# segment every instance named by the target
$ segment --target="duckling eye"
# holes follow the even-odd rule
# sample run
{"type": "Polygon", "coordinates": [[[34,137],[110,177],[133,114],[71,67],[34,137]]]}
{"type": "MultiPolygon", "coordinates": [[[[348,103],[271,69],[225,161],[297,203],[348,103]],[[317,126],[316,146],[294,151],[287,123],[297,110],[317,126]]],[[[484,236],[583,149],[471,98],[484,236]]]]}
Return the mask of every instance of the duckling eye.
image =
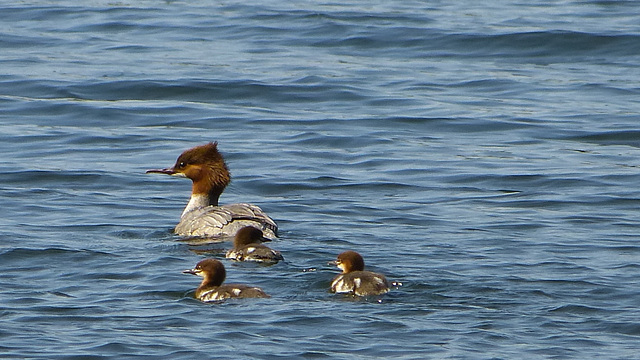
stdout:
{"type": "Polygon", "coordinates": [[[186,165],[186,163],[184,162],[180,162],[178,166],[180,168],[184,168],[186,165]]]}

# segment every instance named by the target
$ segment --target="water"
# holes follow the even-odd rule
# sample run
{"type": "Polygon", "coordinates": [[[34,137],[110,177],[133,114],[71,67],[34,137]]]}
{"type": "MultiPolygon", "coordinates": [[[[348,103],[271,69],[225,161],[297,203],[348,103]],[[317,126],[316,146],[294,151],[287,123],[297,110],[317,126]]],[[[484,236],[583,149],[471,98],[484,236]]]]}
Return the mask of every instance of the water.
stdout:
{"type": "Polygon", "coordinates": [[[485,2],[271,2],[99,1],[8,1],[0,5],[0,130],[2,209],[0,240],[0,358],[259,358],[395,358],[399,359],[634,358],[639,350],[640,262],[639,227],[639,119],[640,5],[633,1],[485,2]],[[171,234],[189,194],[190,182],[144,173],[146,169],[170,166],[183,149],[218,140],[234,179],[220,202],[253,202],[279,222],[282,236],[272,244],[288,261],[269,267],[226,263],[229,281],[261,285],[273,298],[203,305],[190,297],[199,279],[180,273],[206,256],[218,257],[230,244],[189,247],[171,234]],[[351,299],[326,292],[336,270],[325,264],[346,248],[362,252],[368,267],[403,285],[380,299],[351,299]]]}

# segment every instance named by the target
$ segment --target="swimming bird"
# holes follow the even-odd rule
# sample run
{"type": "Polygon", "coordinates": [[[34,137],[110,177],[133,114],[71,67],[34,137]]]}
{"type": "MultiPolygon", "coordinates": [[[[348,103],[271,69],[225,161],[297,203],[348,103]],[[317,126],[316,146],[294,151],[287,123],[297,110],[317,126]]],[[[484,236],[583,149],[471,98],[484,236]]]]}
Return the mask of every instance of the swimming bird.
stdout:
{"type": "Polygon", "coordinates": [[[234,248],[230,250],[226,253],[226,258],[233,259],[239,261],[251,261],[265,263],[271,263],[275,264],[279,261],[284,259],[281,253],[262,244],[263,241],[271,241],[271,240],[263,237],[263,232],[255,227],[249,226],[245,226],[236,233],[234,240],[234,248]]]}
{"type": "Polygon", "coordinates": [[[214,259],[205,259],[197,263],[193,269],[184,270],[183,273],[197,275],[204,278],[195,292],[195,298],[205,302],[219,301],[231,298],[267,298],[271,297],[260,288],[239,284],[223,284],[226,277],[226,271],[223,264],[219,261],[214,259]]]}
{"type": "Polygon", "coordinates": [[[158,173],[192,179],[192,191],[190,199],[183,212],[179,223],[175,228],[175,233],[182,236],[212,238],[232,236],[241,228],[248,225],[262,230],[267,238],[275,238],[277,234],[277,224],[258,206],[245,203],[218,205],[220,196],[231,180],[230,173],[223,157],[217,149],[217,142],[212,142],[207,144],[188,149],[179,156],[174,166],[170,168],[146,170],[146,173],[158,173]]]}
{"type": "Polygon", "coordinates": [[[329,262],[344,271],[335,277],[331,284],[331,291],[335,293],[346,293],[359,296],[380,295],[389,292],[389,285],[384,275],[364,270],[364,261],[361,255],[354,251],[346,251],[338,255],[337,260],[329,262]]]}

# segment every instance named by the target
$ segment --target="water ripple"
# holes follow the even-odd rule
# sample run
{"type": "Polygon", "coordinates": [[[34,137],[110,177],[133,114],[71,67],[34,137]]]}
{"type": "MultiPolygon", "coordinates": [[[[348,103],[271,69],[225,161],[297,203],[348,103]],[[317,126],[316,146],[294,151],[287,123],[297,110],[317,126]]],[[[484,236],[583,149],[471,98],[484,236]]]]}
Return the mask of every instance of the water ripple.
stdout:
{"type": "Polygon", "coordinates": [[[19,358],[194,358],[215,356],[225,358],[520,358],[524,357],[633,358],[637,352],[638,241],[638,77],[638,4],[627,1],[578,1],[553,4],[370,2],[329,3],[306,1],[294,3],[113,2],[97,0],[87,4],[64,0],[53,3],[38,0],[1,6],[0,19],[8,25],[0,35],[2,50],[0,82],[3,211],[0,230],[0,313],[3,356],[19,358]],[[220,201],[257,203],[278,221],[282,233],[270,246],[282,251],[287,261],[267,267],[228,261],[222,257],[230,242],[191,245],[171,233],[189,196],[189,180],[147,175],[145,169],[170,166],[183,149],[218,140],[234,179],[220,201]],[[329,293],[329,284],[339,269],[326,264],[347,248],[362,252],[369,270],[381,272],[398,285],[386,296],[363,299],[329,293]],[[268,299],[203,304],[192,297],[200,279],[181,273],[206,256],[221,259],[227,268],[227,282],[258,285],[273,296],[268,299]]]}

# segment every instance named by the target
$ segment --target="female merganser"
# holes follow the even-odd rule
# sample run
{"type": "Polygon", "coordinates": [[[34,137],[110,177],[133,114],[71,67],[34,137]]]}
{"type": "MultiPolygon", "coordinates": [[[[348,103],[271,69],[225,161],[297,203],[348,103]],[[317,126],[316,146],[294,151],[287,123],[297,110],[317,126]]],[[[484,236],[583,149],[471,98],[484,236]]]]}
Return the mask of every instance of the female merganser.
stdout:
{"type": "Polygon", "coordinates": [[[204,259],[197,264],[193,269],[184,270],[183,273],[197,275],[204,278],[195,292],[195,298],[204,302],[219,301],[231,298],[267,298],[271,297],[260,288],[239,284],[228,284],[222,285],[226,276],[226,272],[224,266],[220,261],[213,259],[204,259]]]}
{"type": "Polygon", "coordinates": [[[239,261],[252,261],[266,263],[271,263],[275,264],[279,261],[284,259],[281,253],[266,246],[260,243],[264,241],[272,241],[263,236],[263,232],[258,229],[251,226],[247,226],[240,229],[236,234],[234,240],[234,248],[230,250],[226,253],[226,258],[233,259],[239,261]]]}
{"type": "Polygon", "coordinates": [[[223,158],[217,148],[217,141],[187,150],[180,155],[172,168],[147,170],[146,173],[159,173],[191,179],[193,183],[191,197],[183,212],[179,223],[174,230],[178,235],[185,236],[213,238],[225,236],[232,236],[241,228],[248,225],[261,229],[267,238],[275,238],[277,234],[277,224],[257,206],[245,203],[218,205],[218,201],[221,194],[230,181],[230,174],[223,158]]]}
{"type": "Polygon", "coordinates": [[[338,255],[337,260],[329,263],[339,267],[343,272],[335,277],[331,284],[331,291],[337,293],[347,293],[358,296],[379,295],[389,292],[389,285],[384,275],[368,271],[364,271],[364,261],[361,255],[354,251],[346,251],[338,255]]]}

